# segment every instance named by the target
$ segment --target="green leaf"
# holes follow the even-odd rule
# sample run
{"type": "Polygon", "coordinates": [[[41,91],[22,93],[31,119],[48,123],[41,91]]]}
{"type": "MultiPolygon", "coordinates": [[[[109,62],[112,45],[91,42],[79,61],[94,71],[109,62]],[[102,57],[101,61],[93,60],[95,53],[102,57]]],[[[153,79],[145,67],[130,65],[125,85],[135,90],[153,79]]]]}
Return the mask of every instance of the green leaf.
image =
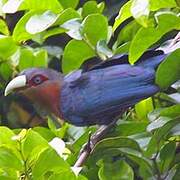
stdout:
{"type": "Polygon", "coordinates": [[[59,0],[59,1],[64,8],[65,9],[71,7],[72,8],[76,8],[79,2],[79,0],[59,0]]]}
{"type": "Polygon", "coordinates": [[[149,0],[134,0],[132,1],[131,10],[130,8],[132,16],[136,19],[136,21],[144,27],[147,27],[148,25],[148,18],[150,11],[149,0]]]}
{"type": "Polygon", "coordinates": [[[176,119],[171,120],[166,123],[160,128],[156,130],[151,139],[148,145],[147,149],[145,153],[146,156],[151,157],[153,153],[155,153],[158,149],[160,146],[160,142],[165,139],[170,132],[172,128],[179,124],[180,122],[180,121],[177,117],[176,119]]]}
{"type": "Polygon", "coordinates": [[[98,13],[102,13],[103,10],[105,5],[104,6],[104,2],[103,2],[99,4],[98,5],[96,1],[90,1],[86,2],[83,6],[82,10],[82,14],[83,18],[84,18],[89,15],[92,14],[98,13]]]}
{"type": "Polygon", "coordinates": [[[178,104],[176,105],[175,105],[162,109],[160,113],[161,116],[167,116],[173,118],[180,116],[180,105],[178,104]]]}
{"type": "Polygon", "coordinates": [[[0,66],[0,74],[3,78],[4,79],[8,81],[12,75],[13,71],[11,65],[7,63],[1,63],[0,66]]]}
{"type": "Polygon", "coordinates": [[[117,46],[123,43],[131,41],[141,26],[135,21],[131,21],[133,22],[128,23],[120,32],[118,35],[118,36],[116,44],[117,46]]]}
{"type": "Polygon", "coordinates": [[[67,73],[68,72],[79,68],[83,61],[91,57],[95,56],[95,53],[84,41],[72,40],[66,45],[64,52],[63,59],[63,71],[67,73]],[[82,53],[79,53],[80,52],[82,53]]]}
{"type": "Polygon", "coordinates": [[[162,8],[172,8],[177,6],[175,0],[150,0],[149,3],[150,1],[150,6],[152,11],[155,11],[162,8]]]}
{"type": "Polygon", "coordinates": [[[100,14],[92,14],[88,16],[87,16],[82,23],[82,34],[84,37],[91,45],[96,46],[97,42],[101,40],[107,40],[108,30],[108,22],[106,17],[100,14]]]}
{"type": "Polygon", "coordinates": [[[69,171],[63,171],[60,173],[54,174],[47,179],[50,180],[55,180],[59,179],[60,180],[60,179],[67,180],[77,180],[77,178],[73,172],[69,171]]]}
{"type": "Polygon", "coordinates": [[[33,35],[28,33],[25,28],[25,26],[27,22],[30,18],[32,16],[37,13],[39,12],[36,11],[31,11],[27,13],[19,20],[14,29],[13,32],[12,36],[15,41],[20,43],[21,42],[32,38],[33,36],[33,35]]]}
{"type": "Polygon", "coordinates": [[[50,10],[56,13],[57,13],[63,10],[62,6],[61,5],[58,1],[59,0],[52,0],[50,1],[46,0],[40,1],[42,0],[25,0],[21,1],[17,0],[9,0],[4,4],[3,8],[3,12],[6,13],[14,13],[18,11],[19,10],[50,10]]]}
{"type": "Polygon", "coordinates": [[[137,104],[135,105],[135,109],[137,116],[140,120],[144,120],[147,119],[147,114],[152,111],[153,111],[153,105],[152,98],[148,98],[146,99],[141,101],[137,104]]]}
{"type": "Polygon", "coordinates": [[[12,150],[6,147],[0,147],[0,167],[7,168],[12,168],[18,170],[22,170],[23,166],[22,161],[19,159],[18,158],[13,152],[12,150]]]}
{"type": "Polygon", "coordinates": [[[129,164],[122,160],[118,161],[117,161],[113,163],[108,163],[102,162],[100,166],[100,168],[98,174],[100,180],[110,180],[108,179],[115,180],[133,180],[134,178],[134,174],[133,170],[129,165],[129,164]]]}
{"type": "Polygon", "coordinates": [[[33,150],[33,149],[38,147],[39,145],[40,149],[46,148],[44,147],[49,147],[48,143],[41,135],[34,131],[30,129],[29,131],[28,129],[28,131],[25,138],[22,143],[22,151],[25,158],[28,158],[33,150]]]}
{"type": "Polygon", "coordinates": [[[148,159],[143,156],[145,155],[141,155],[143,154],[135,150],[128,148],[119,148],[120,151],[130,159],[139,165],[139,166],[143,166],[144,167],[144,171],[149,174],[153,175],[152,172],[153,174],[152,167],[152,162],[148,159]]]}
{"type": "Polygon", "coordinates": [[[61,34],[67,31],[63,28],[58,27],[56,28],[48,29],[48,30],[43,32],[39,34],[36,35],[39,36],[40,36],[41,44],[45,41],[43,40],[45,40],[50,37],[58,34],[61,34]]]}
{"type": "Polygon", "coordinates": [[[143,52],[157,41],[165,34],[171,30],[176,29],[180,29],[180,18],[175,15],[176,14],[168,13],[161,13],[158,17],[157,15],[158,22],[158,26],[156,27],[140,28],[139,30],[133,39],[131,45],[130,44],[129,57],[129,61],[131,64],[135,63],[138,59],[143,53],[143,52]]]}
{"type": "Polygon", "coordinates": [[[176,81],[180,79],[180,69],[179,71],[180,63],[180,58],[179,60],[180,54],[180,49],[177,49],[168,56],[166,58],[160,65],[156,73],[156,83],[161,87],[159,88],[165,89],[169,87],[171,85],[176,81]]]}
{"type": "Polygon", "coordinates": [[[19,6],[20,6],[23,1],[15,0],[9,0],[3,5],[2,9],[3,13],[10,13],[8,14],[12,13],[16,13],[14,12],[18,11],[19,6]]]}
{"type": "Polygon", "coordinates": [[[104,60],[113,56],[113,54],[111,50],[112,49],[108,49],[110,48],[108,47],[105,40],[101,40],[99,41],[98,41],[96,49],[99,56],[103,59],[104,59],[104,60]]]}
{"type": "Polygon", "coordinates": [[[128,53],[129,52],[130,42],[126,42],[128,43],[125,43],[118,47],[114,50],[114,54],[119,54],[128,53]]]}
{"type": "MultiPolygon", "coordinates": [[[[129,1],[121,7],[121,8],[118,15],[115,20],[115,22],[113,26],[113,31],[115,31],[120,24],[127,19],[132,16],[131,11],[131,6],[133,2],[133,0],[131,0],[129,1]]],[[[149,11],[148,9],[149,7],[151,11],[155,11],[162,8],[170,8],[175,7],[177,6],[174,0],[148,0],[150,5],[150,7],[147,6],[147,10],[146,8],[144,9],[149,11]]],[[[144,25],[144,23],[145,23],[145,28],[147,24],[147,19],[146,17],[148,16],[145,16],[145,22],[144,21],[144,20],[143,16],[141,16],[140,20],[140,24],[144,25]]],[[[139,8],[137,5],[137,10],[136,12],[140,11],[142,15],[143,14],[144,13],[142,9],[141,10],[141,5],[139,8]]],[[[139,0],[139,2],[142,3],[143,3],[144,0],[139,0]]],[[[135,1],[135,6],[136,4],[136,3],[138,0],[136,0],[135,1]]],[[[137,18],[137,16],[134,17],[137,18]]]]}
{"type": "Polygon", "coordinates": [[[3,34],[8,36],[9,34],[9,30],[7,25],[5,21],[1,19],[0,20],[0,32],[3,33],[3,34]]]}
{"type": "Polygon", "coordinates": [[[27,22],[25,28],[26,26],[26,31],[31,34],[35,34],[43,31],[50,27],[53,23],[54,24],[58,17],[57,15],[48,10],[49,11],[46,11],[41,14],[35,14],[32,16],[30,18],[27,22]]]}
{"type": "Polygon", "coordinates": [[[158,118],[152,122],[147,126],[147,131],[149,132],[154,131],[154,130],[159,128],[163,126],[165,124],[170,120],[172,119],[165,117],[160,117],[158,118]]]}
{"type": "Polygon", "coordinates": [[[70,168],[68,164],[52,149],[49,148],[47,149],[41,153],[36,163],[35,164],[34,168],[32,169],[32,173],[33,177],[37,179],[44,175],[46,173],[51,171],[55,171],[57,169],[62,171],[66,171],[70,168]]]}
{"type": "Polygon", "coordinates": [[[43,138],[49,142],[50,141],[55,137],[55,134],[52,132],[47,128],[43,127],[34,127],[33,130],[34,131],[41,135],[43,138]]]}
{"type": "Polygon", "coordinates": [[[47,51],[43,49],[34,50],[36,51],[34,53],[32,49],[25,48],[27,49],[22,49],[21,52],[19,60],[19,69],[21,70],[31,67],[35,66],[36,67],[46,67],[47,65],[47,51]]]}
{"type": "Polygon", "coordinates": [[[0,35],[0,58],[3,58],[5,60],[11,56],[17,51],[18,47],[13,40],[12,37],[8,36],[0,35]]]}
{"type": "Polygon", "coordinates": [[[58,18],[55,23],[54,25],[60,25],[71,19],[81,19],[81,17],[79,13],[73,9],[71,8],[67,8],[69,9],[66,9],[59,14],[58,18]]]}
{"type": "Polygon", "coordinates": [[[12,138],[15,134],[14,135],[13,131],[6,127],[2,126],[0,128],[0,146],[5,145],[10,145],[12,147],[16,147],[16,142],[12,140],[12,138]]]}
{"type": "Polygon", "coordinates": [[[115,31],[120,24],[124,21],[130,17],[131,17],[130,6],[131,8],[132,2],[133,1],[129,1],[124,5],[122,6],[117,17],[116,16],[115,22],[113,26],[113,31],[115,31]]]}
{"type": "Polygon", "coordinates": [[[172,162],[175,157],[176,145],[176,143],[172,141],[173,142],[170,142],[163,147],[160,152],[160,169],[162,173],[167,172],[170,167],[171,162],[172,162]]]}
{"type": "Polygon", "coordinates": [[[56,13],[58,13],[62,11],[63,9],[63,8],[59,2],[57,1],[59,0],[50,0],[52,1],[46,0],[42,0],[44,1],[38,0],[24,0],[22,4],[20,5],[19,10],[28,10],[26,9],[33,10],[50,10],[56,13]]]}
{"type": "Polygon", "coordinates": [[[68,21],[67,21],[63,24],[60,26],[68,31],[65,32],[71,37],[74,39],[78,40],[82,40],[82,37],[80,31],[81,23],[79,19],[72,19],[68,21]]]}
{"type": "Polygon", "coordinates": [[[113,135],[125,136],[129,136],[135,134],[140,133],[145,131],[148,124],[148,122],[136,121],[124,121],[120,122],[113,132],[113,135]]]}
{"type": "Polygon", "coordinates": [[[133,149],[137,151],[141,151],[141,150],[137,142],[134,140],[130,138],[124,137],[112,137],[114,138],[110,138],[104,139],[98,143],[95,147],[95,153],[101,153],[107,149],[110,148],[129,148],[133,149]]]}

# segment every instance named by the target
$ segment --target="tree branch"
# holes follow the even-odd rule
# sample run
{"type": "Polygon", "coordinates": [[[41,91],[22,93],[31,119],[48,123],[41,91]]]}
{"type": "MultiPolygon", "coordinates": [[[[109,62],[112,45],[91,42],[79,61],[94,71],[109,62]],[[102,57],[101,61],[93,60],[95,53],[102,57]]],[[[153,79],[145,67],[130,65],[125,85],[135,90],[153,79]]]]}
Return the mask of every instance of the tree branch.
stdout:
{"type": "Polygon", "coordinates": [[[90,135],[88,142],[87,142],[80,152],[79,156],[77,160],[74,165],[74,167],[79,167],[83,166],[83,165],[88,158],[95,146],[99,141],[103,139],[103,138],[112,127],[116,124],[117,120],[114,120],[113,122],[107,125],[104,125],[100,126],[100,127],[92,136],[90,135]]]}

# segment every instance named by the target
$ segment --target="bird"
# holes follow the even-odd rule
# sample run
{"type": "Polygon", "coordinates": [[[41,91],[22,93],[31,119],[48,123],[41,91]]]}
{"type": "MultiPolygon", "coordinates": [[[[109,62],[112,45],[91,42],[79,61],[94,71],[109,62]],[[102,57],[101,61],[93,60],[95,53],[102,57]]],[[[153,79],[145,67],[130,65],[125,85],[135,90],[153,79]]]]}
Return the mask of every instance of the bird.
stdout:
{"type": "Polygon", "coordinates": [[[16,92],[22,94],[38,107],[48,114],[53,114],[67,122],[76,126],[107,125],[120,116],[131,107],[142,100],[152,96],[160,91],[160,87],[155,83],[155,78],[156,70],[161,62],[168,56],[161,50],[149,50],[143,54],[137,62],[133,65],[129,64],[128,59],[128,54],[122,54],[116,55],[105,61],[98,60],[96,64],[86,66],[87,68],[76,70],[65,75],[52,69],[44,68],[29,68],[22,71],[13,79],[9,82],[5,89],[5,97],[12,92],[16,92]]]}

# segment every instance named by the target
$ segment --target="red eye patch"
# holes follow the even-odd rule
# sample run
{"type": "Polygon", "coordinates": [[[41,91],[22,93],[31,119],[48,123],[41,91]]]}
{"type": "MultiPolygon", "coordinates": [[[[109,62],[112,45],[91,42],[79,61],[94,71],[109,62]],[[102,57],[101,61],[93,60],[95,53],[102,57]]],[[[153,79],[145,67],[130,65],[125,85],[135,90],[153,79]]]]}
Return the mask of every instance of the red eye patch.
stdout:
{"type": "Polygon", "coordinates": [[[32,77],[29,82],[28,81],[29,86],[36,86],[42,83],[47,80],[49,79],[45,76],[41,75],[36,75],[32,77]]]}

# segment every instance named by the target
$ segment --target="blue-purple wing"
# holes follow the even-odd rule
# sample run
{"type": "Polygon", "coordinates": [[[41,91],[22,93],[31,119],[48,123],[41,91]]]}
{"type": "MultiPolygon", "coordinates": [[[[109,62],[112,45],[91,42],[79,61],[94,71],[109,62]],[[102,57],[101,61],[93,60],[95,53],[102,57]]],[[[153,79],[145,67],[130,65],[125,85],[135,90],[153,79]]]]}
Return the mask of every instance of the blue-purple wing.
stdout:
{"type": "Polygon", "coordinates": [[[64,117],[69,122],[78,126],[97,124],[108,124],[123,111],[137,103],[139,101],[155,94],[159,89],[154,83],[154,79],[155,73],[154,69],[141,67],[142,66],[133,66],[126,64],[124,65],[118,65],[102,69],[98,69],[83,73],[78,75],[75,81],[71,81],[72,75],[65,77],[65,82],[62,90],[61,97],[61,106],[64,117]]]}

